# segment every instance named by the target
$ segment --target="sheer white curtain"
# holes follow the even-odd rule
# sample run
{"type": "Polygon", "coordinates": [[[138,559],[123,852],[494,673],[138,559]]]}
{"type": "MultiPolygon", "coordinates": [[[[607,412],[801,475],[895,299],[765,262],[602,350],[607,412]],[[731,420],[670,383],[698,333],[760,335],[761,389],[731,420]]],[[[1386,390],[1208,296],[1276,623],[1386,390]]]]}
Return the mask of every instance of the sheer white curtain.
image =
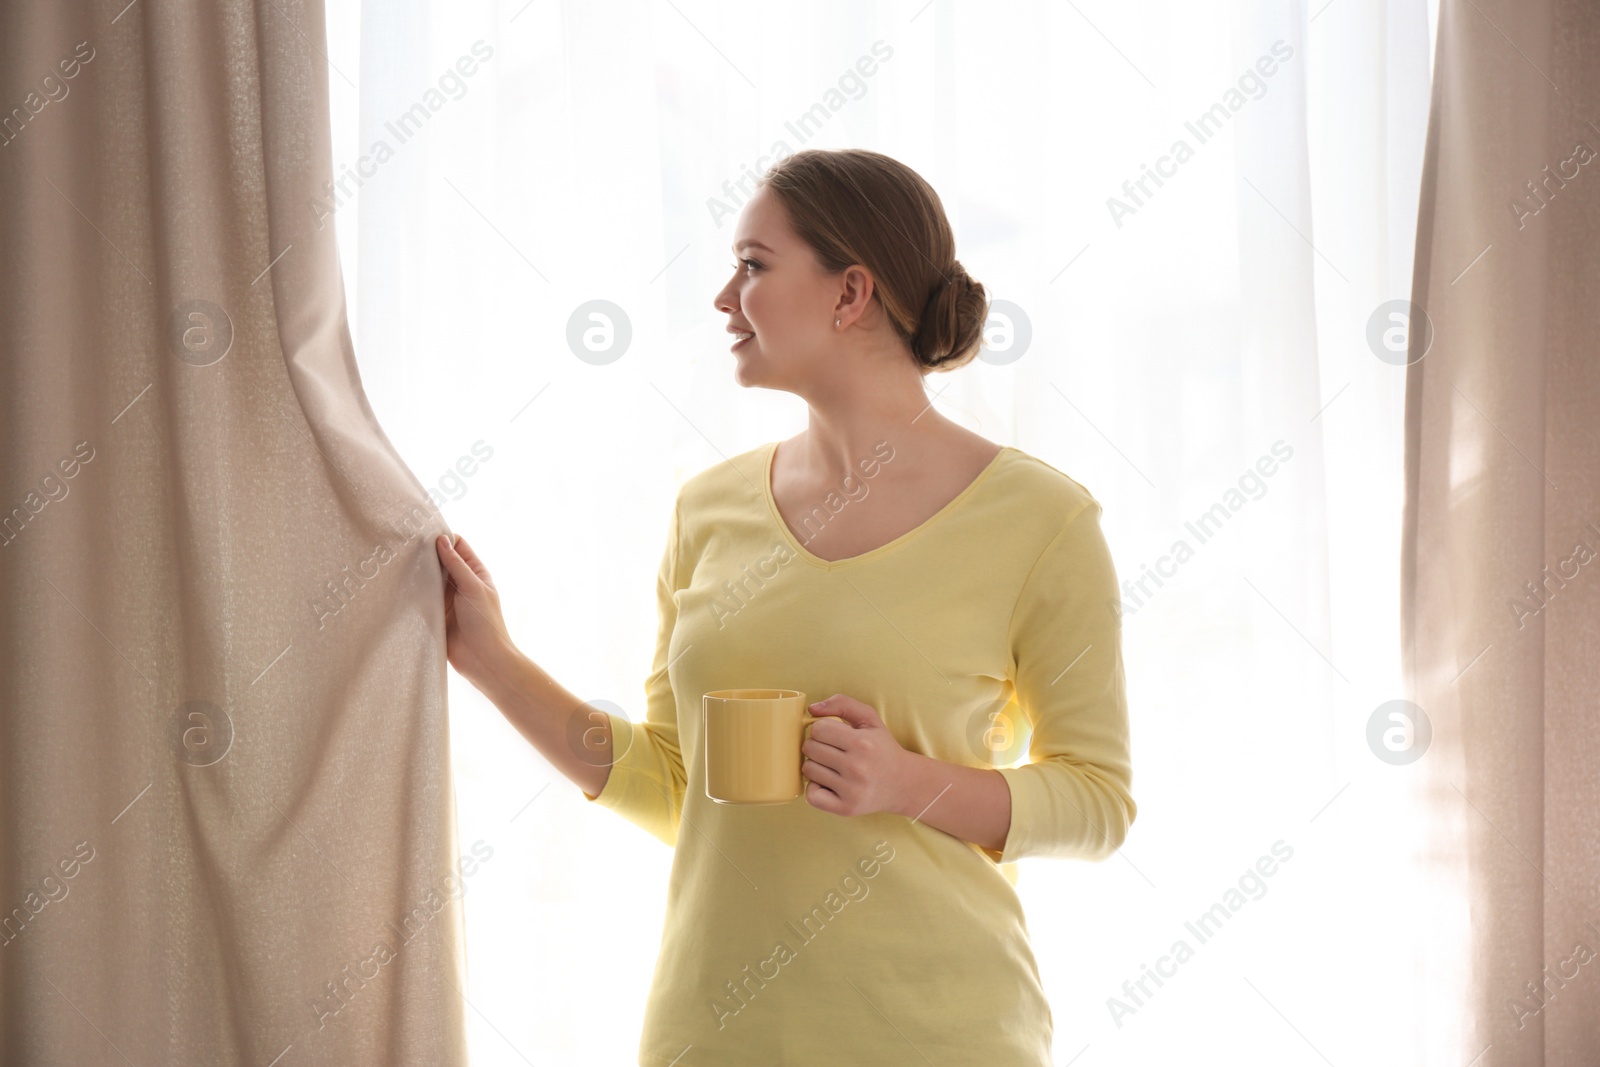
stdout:
{"type": "MultiPolygon", "coordinates": [[[[495,573],[520,647],[575,691],[638,719],[654,633],[653,579],[676,487],[697,470],[804,425],[800,400],[736,386],[714,294],[727,278],[741,177],[777,151],[860,145],[903,159],[934,184],[950,213],[962,261],[997,299],[989,356],[952,376],[929,379],[941,410],[984,435],[1043,457],[1097,494],[1123,586],[1138,820],[1120,856],[1103,864],[1023,863],[1019,884],[1055,1019],[1058,1062],[1148,1064],[1225,1048],[1240,1062],[1417,1064],[1428,1041],[1412,995],[1419,955],[1406,915],[1453,905],[1416,864],[1404,734],[1381,706],[1400,697],[1397,601],[1404,323],[1383,306],[1408,296],[1430,68],[1430,15],[1424,2],[1279,4],[929,3],[749,5],[686,0],[592,4],[330,1],[329,58],[340,186],[318,210],[338,227],[365,385],[384,427],[495,573]],[[612,348],[599,354],[569,339],[596,322],[612,348]]],[[[581,798],[467,684],[451,679],[461,840],[494,850],[465,893],[474,1063],[631,1063],[659,936],[670,851],[581,798]]]]}

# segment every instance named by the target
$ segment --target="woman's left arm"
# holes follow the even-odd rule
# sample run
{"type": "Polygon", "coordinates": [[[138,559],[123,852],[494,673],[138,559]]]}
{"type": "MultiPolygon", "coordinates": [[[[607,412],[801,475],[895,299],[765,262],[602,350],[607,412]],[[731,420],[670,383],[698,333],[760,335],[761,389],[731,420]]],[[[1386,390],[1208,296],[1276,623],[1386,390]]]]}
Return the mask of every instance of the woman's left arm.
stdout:
{"type": "Polygon", "coordinates": [[[1132,796],[1128,712],[1122,656],[1119,592],[1112,560],[1099,525],[1100,504],[1087,496],[1042,552],[1017,600],[1008,637],[1015,663],[1013,678],[1017,704],[1030,723],[1029,761],[1021,766],[986,768],[961,765],[902,749],[872,707],[838,693],[811,709],[839,720],[815,723],[803,748],[808,803],[843,816],[893,810],[976,845],[1000,863],[1035,855],[1101,861],[1120,848],[1138,812],[1132,796]]]}

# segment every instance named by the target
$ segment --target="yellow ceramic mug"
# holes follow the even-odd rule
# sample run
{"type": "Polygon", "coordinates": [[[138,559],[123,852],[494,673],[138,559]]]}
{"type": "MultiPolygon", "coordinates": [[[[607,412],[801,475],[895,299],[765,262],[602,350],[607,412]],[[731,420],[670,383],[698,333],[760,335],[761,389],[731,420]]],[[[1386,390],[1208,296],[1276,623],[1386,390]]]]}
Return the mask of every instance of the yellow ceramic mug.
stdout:
{"type": "Polygon", "coordinates": [[[802,796],[804,788],[801,748],[808,726],[821,718],[808,714],[806,694],[786,689],[727,689],[703,694],[707,797],[717,802],[729,804],[783,804],[802,796]]]}

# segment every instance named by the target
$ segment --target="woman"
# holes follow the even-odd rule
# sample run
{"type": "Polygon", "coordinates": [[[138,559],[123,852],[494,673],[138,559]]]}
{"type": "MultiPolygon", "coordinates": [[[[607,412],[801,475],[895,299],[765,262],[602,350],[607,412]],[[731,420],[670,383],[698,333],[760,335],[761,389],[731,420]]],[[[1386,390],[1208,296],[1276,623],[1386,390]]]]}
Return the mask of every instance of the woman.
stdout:
{"type": "Polygon", "coordinates": [[[665,926],[640,1045],[641,1065],[1051,1065],[1052,1025],[1009,864],[1025,855],[1104,859],[1120,846],[1134,818],[1116,579],[1099,524],[1100,506],[1082,486],[1043,461],[960,428],[930,407],[924,376],[962,366],[977,354],[988,298],[954,257],[952,234],[936,193],[911,169],[874,151],[806,151],[781,159],[743,209],[735,235],[736,273],[714,301],[727,320],[740,384],[792,391],[809,404],[807,430],[730,458],[691,478],[679,491],[658,578],[660,629],[643,722],[609,718],[561,687],[511,644],[489,573],[465,542],[445,539],[448,659],[590,800],[614,810],[675,848],[665,926]],[[820,699],[804,751],[805,801],[779,806],[721,805],[705,796],[701,694],[733,687],[790,688],[820,699]]]}

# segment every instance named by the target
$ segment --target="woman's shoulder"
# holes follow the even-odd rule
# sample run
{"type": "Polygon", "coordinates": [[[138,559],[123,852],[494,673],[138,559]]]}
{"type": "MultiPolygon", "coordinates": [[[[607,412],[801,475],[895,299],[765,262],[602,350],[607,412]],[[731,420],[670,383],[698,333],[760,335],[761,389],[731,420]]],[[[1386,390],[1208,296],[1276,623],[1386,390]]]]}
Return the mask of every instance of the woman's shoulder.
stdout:
{"type": "Polygon", "coordinates": [[[747,502],[751,496],[760,497],[765,476],[764,457],[769,444],[764,444],[723,459],[689,476],[682,482],[678,491],[678,501],[681,507],[698,511],[731,501],[747,502]]]}
{"type": "Polygon", "coordinates": [[[1057,528],[1090,509],[1094,515],[1100,511],[1100,503],[1086,486],[1042,457],[1013,446],[1008,446],[998,458],[1003,464],[995,473],[1006,491],[1005,495],[1022,510],[1057,528]]]}

